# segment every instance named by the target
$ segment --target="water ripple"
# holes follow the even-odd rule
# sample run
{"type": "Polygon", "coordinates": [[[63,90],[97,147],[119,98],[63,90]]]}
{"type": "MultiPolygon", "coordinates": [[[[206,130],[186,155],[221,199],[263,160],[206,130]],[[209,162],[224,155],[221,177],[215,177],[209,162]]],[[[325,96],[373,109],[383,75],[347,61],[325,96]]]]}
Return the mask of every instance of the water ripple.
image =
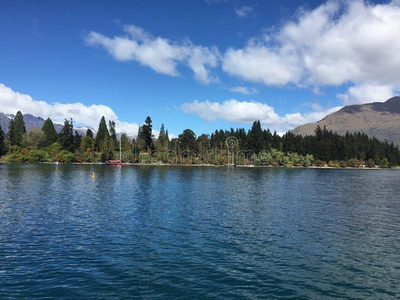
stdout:
{"type": "Polygon", "coordinates": [[[345,298],[350,299],[372,298],[389,299],[400,297],[400,236],[398,232],[400,223],[399,171],[303,170],[218,168],[198,168],[75,166],[0,165],[0,299],[24,298],[107,299],[133,298],[178,299],[254,299],[258,298],[295,299],[345,298]],[[96,180],[91,179],[92,171],[96,172],[96,180]]]}

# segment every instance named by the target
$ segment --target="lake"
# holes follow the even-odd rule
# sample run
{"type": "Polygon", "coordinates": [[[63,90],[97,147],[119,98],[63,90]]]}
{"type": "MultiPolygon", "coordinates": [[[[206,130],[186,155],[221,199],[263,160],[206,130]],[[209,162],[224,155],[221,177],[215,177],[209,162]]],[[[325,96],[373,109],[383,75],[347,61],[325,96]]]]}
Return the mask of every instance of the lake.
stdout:
{"type": "Polygon", "coordinates": [[[325,298],[374,298],[387,299],[400,297],[400,171],[388,170],[344,170],[298,169],[124,166],[65,165],[0,165],[0,299],[27,298],[107,299],[125,298],[168,299],[241,299],[274,298],[318,299],[325,298]]]}

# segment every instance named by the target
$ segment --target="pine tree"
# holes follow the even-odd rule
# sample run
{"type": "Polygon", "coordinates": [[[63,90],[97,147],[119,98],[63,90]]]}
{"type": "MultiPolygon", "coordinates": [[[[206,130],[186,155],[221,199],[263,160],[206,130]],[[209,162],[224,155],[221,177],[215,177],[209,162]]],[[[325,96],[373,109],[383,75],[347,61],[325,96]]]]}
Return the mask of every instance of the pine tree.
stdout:
{"type": "Polygon", "coordinates": [[[74,146],[75,150],[80,150],[81,144],[81,135],[76,131],[75,130],[74,141],[74,146]]]}
{"type": "Polygon", "coordinates": [[[105,119],[105,117],[103,116],[100,121],[98,131],[95,140],[95,150],[101,150],[104,139],[109,137],[109,133],[105,119]]]}
{"type": "Polygon", "coordinates": [[[45,138],[45,145],[48,146],[49,146],[56,142],[58,138],[58,136],[53,123],[51,119],[49,118],[47,118],[42,127],[42,131],[44,132],[45,138]]]}
{"type": "Polygon", "coordinates": [[[75,148],[74,141],[73,128],[73,124],[72,119],[69,121],[65,119],[64,124],[61,130],[59,137],[59,142],[62,148],[68,151],[73,152],[74,152],[75,148]]]}
{"type": "Polygon", "coordinates": [[[259,119],[258,121],[254,121],[254,122],[249,134],[249,142],[250,150],[254,151],[255,153],[259,153],[263,148],[264,141],[263,140],[263,133],[259,119]]]}
{"type": "Polygon", "coordinates": [[[276,132],[275,130],[274,133],[272,137],[272,143],[271,145],[273,149],[280,151],[281,149],[281,139],[280,137],[276,132]]]}
{"type": "Polygon", "coordinates": [[[169,150],[169,146],[170,142],[169,141],[168,128],[165,132],[165,136],[167,143],[167,150],[169,150]]]}
{"type": "Polygon", "coordinates": [[[127,151],[131,150],[131,146],[130,142],[126,133],[123,133],[121,136],[121,145],[122,151],[127,151]]]}
{"type": "MultiPolygon", "coordinates": [[[[116,125],[114,121],[109,121],[109,130],[110,138],[113,143],[114,147],[116,147],[118,145],[117,136],[115,128],[115,124],[116,125]]],[[[113,147],[112,149],[114,149],[113,147]]]]}
{"type": "Polygon", "coordinates": [[[142,136],[146,145],[148,149],[154,150],[154,146],[152,138],[152,121],[150,117],[148,116],[145,121],[145,123],[141,128],[142,132],[142,136]]]}
{"type": "Polygon", "coordinates": [[[26,133],[26,129],[22,114],[19,110],[14,118],[13,126],[14,142],[16,145],[21,146],[23,134],[26,133]]]}
{"type": "Polygon", "coordinates": [[[168,139],[167,134],[165,130],[164,124],[162,124],[160,130],[159,136],[157,140],[157,146],[156,148],[161,151],[164,151],[168,149],[168,139]]]}
{"type": "Polygon", "coordinates": [[[87,129],[86,136],[89,137],[93,138],[93,133],[91,129],[87,129]]]}
{"type": "Polygon", "coordinates": [[[164,147],[166,140],[166,136],[164,124],[162,124],[160,130],[158,140],[160,141],[161,145],[163,145],[164,147]]]}
{"type": "Polygon", "coordinates": [[[7,135],[9,147],[13,146],[14,145],[15,145],[14,127],[14,121],[12,118],[9,123],[8,131],[7,135]]]}
{"type": "Polygon", "coordinates": [[[4,141],[5,140],[5,136],[4,131],[3,132],[1,125],[0,127],[0,156],[6,153],[6,149],[4,141]]]}

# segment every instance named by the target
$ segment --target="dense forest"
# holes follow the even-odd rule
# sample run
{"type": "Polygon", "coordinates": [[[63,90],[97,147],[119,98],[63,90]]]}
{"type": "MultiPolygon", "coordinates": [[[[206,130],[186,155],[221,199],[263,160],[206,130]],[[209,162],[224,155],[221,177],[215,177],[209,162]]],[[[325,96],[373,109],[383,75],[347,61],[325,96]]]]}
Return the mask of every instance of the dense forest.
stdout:
{"type": "Polygon", "coordinates": [[[176,138],[170,139],[168,133],[163,124],[160,129],[158,138],[154,138],[151,118],[147,117],[134,139],[123,133],[117,136],[115,122],[111,120],[107,123],[104,117],[101,118],[96,136],[89,128],[84,137],[74,131],[73,120],[65,120],[61,132],[57,133],[50,117],[44,123],[42,128],[32,128],[27,133],[22,113],[18,111],[14,118],[10,121],[7,136],[0,126],[0,155],[3,162],[16,163],[60,162],[64,163],[79,162],[105,162],[112,160],[119,159],[121,148],[122,162],[133,163],[207,164],[257,165],[295,167],[300,166],[307,167],[313,165],[317,166],[344,167],[392,167],[400,165],[400,149],[395,145],[373,139],[362,133],[339,135],[323,128],[317,127],[315,135],[302,137],[288,132],[282,136],[261,127],[260,121],[255,121],[250,130],[241,129],[217,130],[210,135],[204,133],[197,137],[191,129],[186,129],[176,138]]]}

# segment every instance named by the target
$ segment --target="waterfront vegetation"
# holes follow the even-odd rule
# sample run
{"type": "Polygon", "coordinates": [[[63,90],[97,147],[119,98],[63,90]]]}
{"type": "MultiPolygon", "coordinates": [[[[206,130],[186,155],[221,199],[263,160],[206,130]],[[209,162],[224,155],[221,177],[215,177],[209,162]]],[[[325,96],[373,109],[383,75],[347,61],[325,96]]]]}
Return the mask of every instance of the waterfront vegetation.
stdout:
{"type": "Polygon", "coordinates": [[[313,166],[342,168],[347,167],[395,167],[400,165],[400,152],[397,146],[371,138],[362,133],[339,135],[318,126],[313,136],[299,136],[289,132],[281,136],[261,127],[260,121],[255,121],[251,129],[247,131],[243,129],[217,130],[210,135],[204,134],[197,136],[191,129],[186,129],[176,138],[169,139],[168,130],[162,125],[157,139],[153,137],[152,119],[148,117],[140,128],[137,135],[134,139],[125,134],[117,135],[115,122],[109,120],[108,125],[104,117],[101,118],[96,136],[89,128],[83,137],[74,129],[72,120],[65,120],[61,132],[57,133],[50,117],[45,121],[42,128],[32,128],[27,132],[22,113],[18,112],[11,121],[6,135],[0,126],[0,151],[1,161],[9,163],[39,163],[43,162],[80,163],[105,162],[119,158],[120,143],[122,152],[122,161],[129,163],[202,164],[233,164],[280,167],[308,167],[313,166]]]}

